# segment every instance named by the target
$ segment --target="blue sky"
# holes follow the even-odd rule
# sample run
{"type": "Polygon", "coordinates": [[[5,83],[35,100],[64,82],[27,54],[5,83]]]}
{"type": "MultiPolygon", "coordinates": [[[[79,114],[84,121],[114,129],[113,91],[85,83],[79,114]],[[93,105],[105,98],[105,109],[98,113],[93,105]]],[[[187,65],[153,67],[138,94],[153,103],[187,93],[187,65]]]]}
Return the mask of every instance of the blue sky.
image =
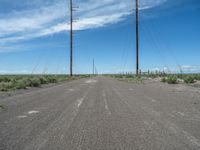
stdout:
{"type": "MultiPolygon", "coordinates": [[[[10,0],[0,0],[0,74],[33,73],[69,73],[69,0],[47,0],[43,1],[39,0],[20,0],[16,1],[10,0]]],[[[134,0],[75,0],[76,5],[79,7],[75,13],[76,22],[74,27],[76,31],[74,37],[74,73],[92,73],[92,61],[94,57],[96,67],[99,73],[108,73],[131,72],[135,71],[135,24],[134,11],[135,5],[134,0]]],[[[178,72],[181,67],[184,72],[200,72],[200,42],[200,4],[199,0],[140,0],[139,22],[140,40],[140,66],[143,71],[149,70],[164,70],[170,72],[178,72]]]]}

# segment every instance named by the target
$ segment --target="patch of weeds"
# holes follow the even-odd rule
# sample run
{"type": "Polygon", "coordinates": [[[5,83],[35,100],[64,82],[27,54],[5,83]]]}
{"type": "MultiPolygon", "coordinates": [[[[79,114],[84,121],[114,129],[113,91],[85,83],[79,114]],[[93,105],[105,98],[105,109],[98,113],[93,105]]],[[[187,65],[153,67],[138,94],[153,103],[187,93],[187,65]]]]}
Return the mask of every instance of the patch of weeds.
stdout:
{"type": "Polygon", "coordinates": [[[135,82],[138,83],[142,83],[143,82],[143,78],[141,77],[134,77],[135,82]]]}
{"type": "Polygon", "coordinates": [[[143,79],[141,77],[131,76],[133,77],[130,77],[126,78],[128,77],[118,78],[119,81],[123,81],[135,83],[142,83],[143,79]]]}
{"type": "Polygon", "coordinates": [[[28,80],[26,79],[21,79],[16,82],[14,87],[17,89],[26,89],[28,85],[28,80]]]}
{"type": "Polygon", "coordinates": [[[41,84],[48,84],[48,81],[45,77],[41,76],[39,78],[41,84]]]}
{"type": "Polygon", "coordinates": [[[196,83],[195,82],[195,78],[191,76],[188,76],[184,78],[184,82],[188,84],[196,83]]]}
{"type": "Polygon", "coordinates": [[[5,108],[1,103],[0,106],[0,110],[3,109],[1,110],[5,110],[5,108]]]}
{"type": "Polygon", "coordinates": [[[0,82],[10,82],[11,80],[9,77],[3,76],[1,77],[0,78],[0,82]]]}
{"type": "Polygon", "coordinates": [[[48,76],[46,77],[47,83],[57,83],[58,81],[56,77],[57,76],[48,76]]]}
{"type": "Polygon", "coordinates": [[[30,80],[29,85],[31,87],[40,87],[41,86],[41,82],[39,78],[35,77],[28,79],[30,80]]]}
{"type": "Polygon", "coordinates": [[[87,77],[90,77],[90,75],[77,75],[72,77],[65,75],[3,75],[1,76],[0,77],[0,91],[9,91],[19,89],[25,89],[28,87],[39,87],[43,84],[54,83],[60,82],[68,80],[74,80],[87,77]]]}
{"type": "Polygon", "coordinates": [[[199,82],[200,78],[200,74],[197,74],[193,76],[195,80],[198,80],[199,82]]]}
{"type": "Polygon", "coordinates": [[[166,83],[167,82],[167,78],[165,77],[164,76],[161,80],[161,82],[166,83]]]}
{"type": "Polygon", "coordinates": [[[166,78],[168,79],[166,80],[168,84],[177,84],[178,82],[177,83],[178,79],[176,76],[170,76],[166,78]]]}
{"type": "Polygon", "coordinates": [[[6,92],[14,88],[13,84],[11,83],[13,82],[4,82],[0,83],[0,91],[6,92]]]}

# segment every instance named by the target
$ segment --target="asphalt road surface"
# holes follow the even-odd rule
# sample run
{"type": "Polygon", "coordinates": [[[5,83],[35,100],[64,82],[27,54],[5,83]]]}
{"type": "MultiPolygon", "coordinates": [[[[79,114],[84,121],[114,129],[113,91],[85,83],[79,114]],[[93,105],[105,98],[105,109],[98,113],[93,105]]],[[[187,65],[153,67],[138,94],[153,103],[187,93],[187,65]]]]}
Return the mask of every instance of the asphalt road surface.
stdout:
{"type": "Polygon", "coordinates": [[[200,150],[200,100],[198,96],[198,90],[193,96],[192,92],[185,92],[181,89],[161,83],[156,83],[136,84],[119,81],[118,80],[104,77],[82,79],[46,88],[42,88],[37,90],[31,91],[0,99],[0,104],[2,104],[7,108],[4,110],[0,110],[0,150],[200,150]]]}

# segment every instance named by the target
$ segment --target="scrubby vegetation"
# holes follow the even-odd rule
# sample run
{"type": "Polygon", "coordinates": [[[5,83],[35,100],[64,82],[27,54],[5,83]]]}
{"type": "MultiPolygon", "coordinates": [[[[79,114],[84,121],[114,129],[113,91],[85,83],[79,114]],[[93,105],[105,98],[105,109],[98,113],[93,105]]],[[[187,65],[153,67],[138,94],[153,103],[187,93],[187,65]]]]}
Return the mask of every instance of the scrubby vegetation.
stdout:
{"type": "Polygon", "coordinates": [[[89,77],[89,75],[77,75],[72,77],[64,75],[1,75],[0,78],[0,91],[7,91],[19,89],[25,89],[29,87],[39,87],[44,84],[55,83],[69,80],[73,80],[85,77],[89,77]]]}
{"type": "Polygon", "coordinates": [[[120,80],[138,80],[138,79],[140,80],[148,78],[154,79],[157,78],[161,78],[161,82],[170,84],[174,84],[183,83],[183,82],[187,84],[191,84],[197,82],[195,81],[200,81],[200,74],[168,74],[161,72],[157,72],[159,73],[150,73],[141,75],[140,78],[137,78],[135,75],[131,74],[124,74],[110,75],[106,75],[111,77],[118,78],[120,80]]]}
{"type": "Polygon", "coordinates": [[[5,109],[3,105],[1,103],[0,105],[0,109],[5,109]]]}
{"type": "Polygon", "coordinates": [[[177,76],[173,75],[174,76],[168,76],[166,80],[167,83],[170,84],[177,84],[178,82],[177,83],[178,79],[177,76]]]}
{"type": "Polygon", "coordinates": [[[161,82],[166,83],[167,82],[167,78],[165,77],[164,76],[161,80],[161,82]]]}
{"type": "Polygon", "coordinates": [[[184,77],[184,81],[185,83],[190,84],[195,82],[195,77],[191,76],[186,76],[188,77],[184,77]]]}
{"type": "Polygon", "coordinates": [[[161,80],[161,82],[171,84],[177,84],[178,82],[178,77],[174,75],[168,75],[170,76],[163,77],[161,80]]]}
{"type": "Polygon", "coordinates": [[[117,79],[123,81],[131,82],[142,83],[143,77],[137,77],[136,75],[130,74],[125,74],[127,75],[123,74],[108,74],[104,76],[116,78],[117,79]]]}

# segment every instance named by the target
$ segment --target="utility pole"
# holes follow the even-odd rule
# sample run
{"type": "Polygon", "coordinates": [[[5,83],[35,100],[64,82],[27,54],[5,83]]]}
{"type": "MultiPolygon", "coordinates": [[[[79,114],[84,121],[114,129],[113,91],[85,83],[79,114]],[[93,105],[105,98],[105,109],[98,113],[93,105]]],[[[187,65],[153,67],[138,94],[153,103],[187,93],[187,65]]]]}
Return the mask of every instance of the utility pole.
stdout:
{"type": "Polygon", "coordinates": [[[94,63],[94,58],[93,60],[93,76],[95,74],[95,70],[94,63]]]}
{"type": "Polygon", "coordinates": [[[138,12],[139,14],[138,5],[138,0],[136,0],[136,76],[139,76],[139,35],[138,20],[138,12]]]}
{"type": "Polygon", "coordinates": [[[71,78],[73,75],[73,5],[72,0],[70,0],[70,74],[71,78]]]}

